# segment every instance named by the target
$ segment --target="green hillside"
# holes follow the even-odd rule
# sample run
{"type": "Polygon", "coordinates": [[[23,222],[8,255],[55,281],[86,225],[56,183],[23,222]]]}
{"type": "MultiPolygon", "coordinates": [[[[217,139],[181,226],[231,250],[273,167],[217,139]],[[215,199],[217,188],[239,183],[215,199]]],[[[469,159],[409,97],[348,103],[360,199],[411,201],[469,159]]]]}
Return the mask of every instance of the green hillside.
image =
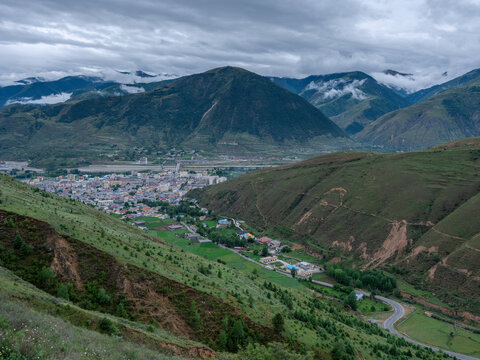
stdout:
{"type": "Polygon", "coordinates": [[[317,157],[300,163],[257,171],[192,193],[203,205],[220,214],[225,214],[245,220],[254,227],[307,245],[310,249],[330,258],[344,256],[354,262],[368,267],[389,269],[419,289],[424,289],[453,310],[467,310],[479,316],[480,282],[480,223],[477,218],[480,214],[480,144],[478,140],[466,146],[450,144],[430,150],[403,154],[375,154],[355,152],[338,153],[317,157]]]}
{"type": "Polygon", "coordinates": [[[350,72],[334,74],[311,76],[303,79],[281,78],[270,78],[277,84],[292,92],[301,96],[319,109],[350,135],[359,132],[368,124],[384,114],[409,105],[408,101],[389,88],[379,83],[372,77],[362,72],[350,72]]]}
{"type": "Polygon", "coordinates": [[[9,106],[0,113],[0,151],[2,159],[33,159],[38,165],[54,158],[82,160],[120,156],[135,147],[144,149],[148,154],[174,147],[190,149],[252,154],[280,152],[297,153],[317,153],[321,150],[344,147],[348,140],[344,132],[318,110],[303,99],[277,86],[266,78],[239,68],[225,67],[186,77],[162,85],[152,91],[115,97],[98,98],[43,107],[23,106],[9,106]]]}
{"type": "Polygon", "coordinates": [[[480,79],[475,79],[464,85],[440,93],[412,106],[386,114],[370,124],[354,137],[359,141],[374,145],[381,146],[385,149],[407,151],[425,148],[453,140],[480,135],[480,111],[478,107],[480,103],[480,79]]]}
{"type": "Polygon", "coordinates": [[[220,255],[222,262],[215,261],[216,256],[203,252],[204,256],[195,255],[184,246],[180,246],[137,228],[88,206],[41,191],[4,176],[0,176],[0,315],[1,352],[16,359],[87,358],[137,359],[200,358],[243,359],[247,358],[270,359],[277,357],[296,359],[330,359],[335,352],[350,358],[356,354],[365,359],[378,359],[387,354],[393,359],[436,359],[440,356],[387,334],[384,330],[359,318],[343,307],[341,300],[321,297],[297,281],[283,277],[277,282],[270,271],[264,270],[232,253],[220,255]],[[284,319],[283,330],[273,326],[273,317],[280,313],[284,319]],[[33,334],[27,344],[23,340],[26,333],[33,334]]]}

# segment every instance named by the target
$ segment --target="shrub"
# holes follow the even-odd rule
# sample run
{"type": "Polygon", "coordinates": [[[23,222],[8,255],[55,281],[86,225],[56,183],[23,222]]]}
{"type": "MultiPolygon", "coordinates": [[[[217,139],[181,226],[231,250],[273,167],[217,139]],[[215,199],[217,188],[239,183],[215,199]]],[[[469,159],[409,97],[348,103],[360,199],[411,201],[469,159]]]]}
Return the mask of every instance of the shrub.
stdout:
{"type": "Polygon", "coordinates": [[[99,326],[99,328],[101,332],[111,335],[117,335],[120,333],[118,329],[113,322],[109,319],[105,317],[100,321],[99,326]]]}
{"type": "Polygon", "coordinates": [[[44,289],[48,289],[52,287],[54,278],[54,274],[52,270],[50,268],[44,267],[43,267],[39,273],[38,278],[39,283],[42,288],[44,289]]]}
{"type": "Polygon", "coordinates": [[[111,297],[109,296],[104,288],[99,288],[98,291],[97,295],[97,299],[100,304],[107,305],[111,303],[111,297]]]}
{"type": "Polygon", "coordinates": [[[277,313],[272,319],[273,327],[276,333],[280,333],[283,331],[284,325],[284,319],[281,313],[277,313]]]}

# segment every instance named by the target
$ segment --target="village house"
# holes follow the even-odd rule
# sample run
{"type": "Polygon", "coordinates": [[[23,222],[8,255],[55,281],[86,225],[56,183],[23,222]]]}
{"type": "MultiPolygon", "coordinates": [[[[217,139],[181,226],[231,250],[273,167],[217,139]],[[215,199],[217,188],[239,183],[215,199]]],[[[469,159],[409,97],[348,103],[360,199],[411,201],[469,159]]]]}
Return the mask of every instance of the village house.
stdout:
{"type": "Polygon", "coordinates": [[[230,226],[231,222],[229,220],[225,219],[220,219],[222,220],[218,220],[218,222],[216,226],[218,228],[222,227],[226,227],[230,226]]]}
{"type": "Polygon", "coordinates": [[[183,227],[182,225],[178,224],[172,224],[167,227],[169,231],[173,231],[182,229],[183,227]]]}
{"type": "Polygon", "coordinates": [[[187,233],[186,236],[187,239],[190,240],[198,240],[202,239],[202,236],[196,233],[187,233]]]}
{"type": "Polygon", "coordinates": [[[272,241],[268,242],[268,246],[272,248],[276,249],[280,247],[281,243],[279,240],[270,240],[272,241]]]}
{"type": "Polygon", "coordinates": [[[267,244],[271,241],[273,240],[267,237],[263,237],[261,238],[257,241],[261,244],[267,244]]]}
{"type": "Polygon", "coordinates": [[[261,259],[259,261],[264,264],[272,263],[278,261],[278,260],[277,256],[270,256],[268,257],[259,258],[261,259]]]}

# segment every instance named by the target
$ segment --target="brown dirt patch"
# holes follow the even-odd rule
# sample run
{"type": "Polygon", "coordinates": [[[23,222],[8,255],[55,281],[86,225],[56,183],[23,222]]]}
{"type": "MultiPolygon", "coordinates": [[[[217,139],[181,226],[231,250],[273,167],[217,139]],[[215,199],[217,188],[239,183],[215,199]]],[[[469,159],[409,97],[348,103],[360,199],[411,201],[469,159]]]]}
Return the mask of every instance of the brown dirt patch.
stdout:
{"type": "Polygon", "coordinates": [[[404,252],[407,247],[408,243],[407,236],[407,223],[405,219],[401,221],[395,221],[392,223],[392,227],[386,239],[380,248],[371,256],[371,260],[365,266],[375,268],[380,266],[384,264],[391,258],[395,256],[398,259],[400,255],[404,252]]]}
{"type": "Polygon", "coordinates": [[[56,234],[52,234],[47,237],[47,243],[53,248],[54,254],[54,258],[50,266],[50,267],[54,273],[59,274],[61,277],[71,279],[75,285],[77,289],[84,290],[84,285],[78,271],[78,258],[71,245],[66,239],[56,234]]]}

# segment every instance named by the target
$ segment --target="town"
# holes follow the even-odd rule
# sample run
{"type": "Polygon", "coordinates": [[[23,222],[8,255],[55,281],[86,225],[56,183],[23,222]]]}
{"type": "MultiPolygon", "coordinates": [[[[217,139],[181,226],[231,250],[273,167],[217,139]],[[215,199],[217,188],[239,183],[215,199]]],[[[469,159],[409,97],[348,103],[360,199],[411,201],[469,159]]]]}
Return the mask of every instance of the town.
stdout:
{"type": "Polygon", "coordinates": [[[226,181],[226,177],[212,175],[207,172],[180,171],[178,165],[175,170],[154,173],[148,172],[132,172],[128,174],[108,174],[100,176],[93,176],[86,174],[69,174],[52,178],[41,176],[32,179],[24,180],[24,182],[40,189],[83,202],[108,213],[121,215],[132,219],[143,216],[158,216],[162,204],[177,205],[189,190],[226,181]]]}
{"type": "MultiPolygon", "coordinates": [[[[148,217],[164,220],[169,219],[168,230],[178,232],[192,243],[216,242],[220,247],[231,250],[246,259],[260,265],[266,269],[280,272],[292,277],[309,278],[312,274],[322,272],[322,268],[308,262],[289,257],[290,247],[280,241],[264,236],[257,237],[244,230],[241,221],[222,219],[208,222],[212,229],[207,224],[208,209],[198,208],[195,214],[180,210],[179,206],[189,190],[223,182],[226,178],[206,172],[181,171],[178,166],[174,169],[161,172],[137,172],[133,171],[128,174],[118,174],[114,173],[97,176],[70,173],[64,176],[50,177],[40,176],[24,180],[25,183],[55,194],[77,200],[126,220],[143,230],[148,230],[143,218],[148,217]]],[[[197,206],[188,205],[193,208],[197,206]]]]}

